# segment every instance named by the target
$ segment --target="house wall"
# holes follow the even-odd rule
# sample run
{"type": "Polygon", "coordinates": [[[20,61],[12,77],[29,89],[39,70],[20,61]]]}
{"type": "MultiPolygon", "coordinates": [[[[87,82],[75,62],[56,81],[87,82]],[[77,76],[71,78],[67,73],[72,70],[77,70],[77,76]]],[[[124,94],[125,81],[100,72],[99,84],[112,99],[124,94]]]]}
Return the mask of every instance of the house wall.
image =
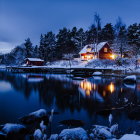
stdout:
{"type": "Polygon", "coordinates": [[[39,66],[43,66],[44,64],[44,62],[42,61],[31,61],[27,60],[26,63],[28,65],[39,66]]]}
{"type": "Polygon", "coordinates": [[[99,58],[102,59],[112,59],[112,54],[113,54],[111,49],[109,45],[108,44],[104,44],[106,45],[99,51],[99,58]],[[107,48],[107,52],[104,52],[104,48],[107,48]]]}

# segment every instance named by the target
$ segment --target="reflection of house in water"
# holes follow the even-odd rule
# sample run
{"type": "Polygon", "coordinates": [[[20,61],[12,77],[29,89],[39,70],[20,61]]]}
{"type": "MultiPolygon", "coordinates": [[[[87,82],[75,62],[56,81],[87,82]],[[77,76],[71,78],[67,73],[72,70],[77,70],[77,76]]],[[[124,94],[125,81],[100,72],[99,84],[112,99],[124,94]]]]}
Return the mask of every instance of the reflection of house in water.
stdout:
{"type": "MultiPolygon", "coordinates": [[[[87,96],[90,96],[91,92],[93,88],[93,84],[86,80],[85,80],[80,83],[80,87],[85,91],[85,95],[87,96]]],[[[96,85],[95,84],[95,86],[96,86],[96,85]]]]}
{"type": "Polygon", "coordinates": [[[23,77],[27,79],[28,82],[40,82],[44,81],[44,76],[43,75],[31,74],[26,74],[28,75],[23,75],[23,77]]]}
{"type": "Polygon", "coordinates": [[[111,94],[115,92],[115,84],[112,82],[111,82],[107,84],[102,84],[104,83],[100,84],[95,83],[97,82],[93,82],[86,80],[82,81],[81,82],[79,85],[79,90],[81,94],[85,97],[88,97],[93,98],[99,101],[104,101],[104,99],[106,96],[110,96],[111,94]]]}

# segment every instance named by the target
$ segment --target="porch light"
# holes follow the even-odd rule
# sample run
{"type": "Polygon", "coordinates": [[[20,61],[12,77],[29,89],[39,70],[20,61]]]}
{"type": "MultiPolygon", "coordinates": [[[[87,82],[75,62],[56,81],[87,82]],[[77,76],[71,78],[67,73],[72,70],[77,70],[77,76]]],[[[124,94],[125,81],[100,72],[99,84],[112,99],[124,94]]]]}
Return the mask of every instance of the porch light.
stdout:
{"type": "Polygon", "coordinates": [[[113,53],[111,56],[112,59],[115,59],[115,55],[113,53]]]}

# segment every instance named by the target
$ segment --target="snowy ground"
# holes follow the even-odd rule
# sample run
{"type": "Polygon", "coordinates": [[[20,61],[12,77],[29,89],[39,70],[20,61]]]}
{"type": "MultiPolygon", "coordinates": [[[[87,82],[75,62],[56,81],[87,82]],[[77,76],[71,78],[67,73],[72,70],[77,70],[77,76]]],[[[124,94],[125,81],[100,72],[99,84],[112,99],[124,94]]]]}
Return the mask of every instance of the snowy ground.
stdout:
{"type": "MultiPolygon", "coordinates": [[[[66,60],[62,60],[51,62],[46,63],[46,65],[44,66],[35,66],[29,67],[25,66],[21,66],[19,67],[30,68],[86,68],[103,69],[107,69],[120,70],[124,70],[128,73],[140,73],[140,64],[139,66],[138,64],[136,69],[135,60],[131,59],[127,59],[121,60],[121,62],[118,60],[103,60],[99,59],[87,61],[81,61],[80,59],[76,59],[74,60],[70,60],[72,61],[66,60]],[[117,63],[121,63],[121,67],[119,64],[117,63]]],[[[3,69],[7,67],[4,65],[0,65],[0,69],[3,69]]]]}
{"type": "Polygon", "coordinates": [[[89,68],[100,69],[104,69],[108,68],[106,69],[122,70],[127,70],[127,72],[140,72],[140,67],[139,65],[136,70],[136,66],[135,63],[131,60],[132,61],[126,60],[129,62],[123,61],[125,62],[121,62],[123,63],[122,66],[120,66],[116,64],[117,62],[113,60],[100,60],[96,59],[98,60],[82,61],[80,59],[78,60],[72,60],[70,61],[66,60],[56,61],[51,63],[47,63],[47,65],[45,66],[52,68],[71,68],[69,67],[74,68],[89,68]]]}

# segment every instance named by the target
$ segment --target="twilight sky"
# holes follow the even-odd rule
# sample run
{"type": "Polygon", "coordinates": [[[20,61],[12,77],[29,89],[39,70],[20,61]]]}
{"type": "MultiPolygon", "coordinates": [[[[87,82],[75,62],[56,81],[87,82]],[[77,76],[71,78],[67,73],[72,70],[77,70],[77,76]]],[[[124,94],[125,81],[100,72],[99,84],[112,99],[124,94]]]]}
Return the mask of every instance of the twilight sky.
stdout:
{"type": "Polygon", "coordinates": [[[57,33],[59,29],[64,27],[71,28],[74,26],[81,27],[87,29],[91,25],[93,21],[93,17],[95,12],[99,13],[102,20],[102,26],[108,22],[115,24],[117,16],[120,16],[123,20],[126,25],[128,25],[136,22],[140,23],[140,0],[0,0],[0,52],[7,52],[11,48],[15,47],[15,45],[23,43],[26,38],[30,37],[34,45],[39,43],[40,33],[46,33],[51,30],[56,33],[57,33]]]}

